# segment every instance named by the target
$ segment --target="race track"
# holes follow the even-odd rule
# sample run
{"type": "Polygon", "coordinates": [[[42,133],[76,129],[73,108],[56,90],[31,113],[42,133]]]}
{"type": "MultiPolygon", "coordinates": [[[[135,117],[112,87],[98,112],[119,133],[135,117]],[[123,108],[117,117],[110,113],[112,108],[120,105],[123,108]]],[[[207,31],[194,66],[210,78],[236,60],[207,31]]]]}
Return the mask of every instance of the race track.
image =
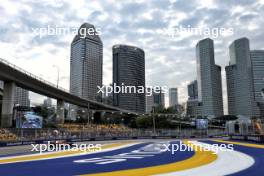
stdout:
{"type": "Polygon", "coordinates": [[[139,141],[121,141],[117,143],[112,143],[104,144],[101,151],[85,153],[78,151],[68,151],[39,154],[7,155],[0,157],[0,176],[56,176],[83,175],[101,176],[105,175],[110,176],[143,176],[147,175],[182,176],[212,176],[227,175],[242,176],[246,175],[255,176],[262,176],[264,172],[264,145],[243,143],[218,140],[185,140],[181,141],[179,140],[171,141],[167,140],[139,141]],[[221,151],[220,147],[216,148],[216,143],[219,147],[222,144],[233,144],[235,150],[221,151]],[[187,145],[193,150],[180,151],[172,150],[172,146],[179,146],[182,144],[187,145]],[[213,147],[209,150],[205,150],[208,146],[213,147]]]}

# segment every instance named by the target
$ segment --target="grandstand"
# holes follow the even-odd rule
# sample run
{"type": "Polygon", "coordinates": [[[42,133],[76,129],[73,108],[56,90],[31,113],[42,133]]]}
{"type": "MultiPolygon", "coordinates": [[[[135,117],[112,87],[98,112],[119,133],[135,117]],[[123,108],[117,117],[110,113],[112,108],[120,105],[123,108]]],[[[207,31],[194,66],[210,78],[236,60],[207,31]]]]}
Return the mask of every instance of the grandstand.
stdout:
{"type": "Polygon", "coordinates": [[[97,124],[99,125],[93,124],[82,125],[78,124],[62,124],[58,126],[60,127],[58,128],[65,130],[72,135],[75,134],[82,134],[82,135],[91,137],[102,136],[110,137],[117,136],[130,136],[135,130],[122,125],[112,124],[97,124]]]}
{"type": "Polygon", "coordinates": [[[254,130],[256,134],[264,135],[263,124],[262,124],[260,119],[254,119],[256,120],[252,120],[253,126],[253,128],[256,130],[254,130]]]}
{"type": "Polygon", "coordinates": [[[12,141],[17,140],[17,136],[9,131],[10,130],[4,129],[0,129],[0,141],[12,141]]]}

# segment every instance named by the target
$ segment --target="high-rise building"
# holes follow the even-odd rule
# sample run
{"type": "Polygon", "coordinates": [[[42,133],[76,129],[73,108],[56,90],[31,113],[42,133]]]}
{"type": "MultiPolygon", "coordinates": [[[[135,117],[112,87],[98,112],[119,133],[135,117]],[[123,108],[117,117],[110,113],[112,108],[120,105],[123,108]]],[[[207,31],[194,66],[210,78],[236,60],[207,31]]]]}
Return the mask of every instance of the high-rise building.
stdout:
{"type": "Polygon", "coordinates": [[[170,88],[169,91],[169,106],[172,107],[176,107],[177,104],[178,106],[178,89],[176,88],[170,88]]]}
{"type": "Polygon", "coordinates": [[[198,99],[198,89],[197,80],[192,81],[187,87],[188,89],[188,93],[189,99],[198,99]]]}
{"type": "MultiPolygon", "coordinates": [[[[122,84],[126,86],[145,86],[145,54],[143,50],[139,48],[133,46],[123,45],[114,45],[113,48],[113,85],[122,86],[122,84]]],[[[113,93],[113,102],[114,106],[118,106],[118,107],[132,111],[141,113],[145,113],[145,93],[113,93]]]]}
{"type": "Polygon", "coordinates": [[[208,118],[222,116],[223,114],[223,103],[222,92],[221,71],[221,67],[215,64],[214,53],[214,45],[213,40],[212,40],[208,38],[198,42],[196,46],[197,69],[198,96],[198,100],[202,103],[202,115],[205,116],[210,117],[208,118]]]}
{"type": "MultiPolygon", "coordinates": [[[[16,87],[15,92],[15,99],[14,103],[17,105],[22,106],[30,106],[29,91],[19,87],[16,87]]],[[[1,97],[2,96],[4,83],[3,81],[0,81],[0,89],[2,89],[0,93],[1,97]]]]}
{"type": "Polygon", "coordinates": [[[251,51],[250,52],[250,56],[252,64],[253,77],[254,89],[254,97],[258,107],[257,112],[259,111],[261,117],[264,117],[264,97],[263,97],[261,92],[264,87],[264,50],[253,50],[251,51]]]}
{"type": "MultiPolygon", "coordinates": [[[[71,44],[70,71],[70,93],[85,99],[100,101],[102,100],[101,94],[97,93],[98,91],[98,86],[102,87],[103,69],[103,45],[95,27],[91,24],[85,23],[80,26],[78,33],[74,38],[71,44]]],[[[71,119],[75,119],[78,108],[74,105],[70,105],[69,115],[68,115],[71,119]]]]}
{"type": "Polygon", "coordinates": [[[158,91],[156,89],[156,92],[153,92],[153,96],[154,106],[157,107],[158,106],[165,107],[165,94],[162,90],[158,91]]]}
{"type": "Polygon", "coordinates": [[[226,66],[225,70],[226,70],[227,89],[228,99],[228,111],[230,115],[241,115],[249,117],[255,116],[259,114],[256,110],[256,103],[254,100],[254,90],[252,70],[252,65],[250,55],[249,39],[245,38],[241,38],[234,41],[229,47],[230,61],[229,66],[226,66]]]}
{"type": "Polygon", "coordinates": [[[163,91],[161,87],[160,90],[157,90],[157,88],[154,92],[154,89],[150,88],[146,88],[148,89],[148,92],[152,92],[151,95],[146,95],[146,113],[149,113],[155,111],[155,108],[159,107],[164,108],[165,106],[165,96],[164,89],[163,91]]]}
{"type": "Polygon", "coordinates": [[[44,107],[51,107],[52,106],[52,102],[51,98],[47,97],[49,98],[46,98],[43,102],[44,107]]]}
{"type": "Polygon", "coordinates": [[[29,91],[19,87],[16,87],[15,92],[15,104],[19,105],[20,106],[25,106],[29,107],[30,105],[29,95],[29,91]]]}
{"type": "Polygon", "coordinates": [[[153,109],[154,105],[155,107],[154,102],[153,92],[152,88],[149,88],[148,86],[147,91],[147,92],[151,92],[152,93],[148,95],[147,93],[146,96],[146,113],[151,113],[153,109]]]}
{"type": "Polygon", "coordinates": [[[71,44],[70,80],[70,92],[75,95],[85,99],[96,100],[100,100],[102,96],[97,93],[98,89],[97,85],[98,86],[102,87],[102,78],[103,56],[103,45],[101,40],[99,36],[96,32],[92,33],[88,33],[88,31],[96,31],[95,27],[91,24],[85,23],[81,25],[78,34],[74,38],[71,44]],[[86,31],[85,36],[83,31],[86,31]]]}
{"type": "Polygon", "coordinates": [[[187,108],[187,112],[186,113],[188,117],[195,118],[201,116],[202,116],[202,103],[198,101],[198,89],[197,80],[194,80],[187,86],[188,92],[187,108]]]}

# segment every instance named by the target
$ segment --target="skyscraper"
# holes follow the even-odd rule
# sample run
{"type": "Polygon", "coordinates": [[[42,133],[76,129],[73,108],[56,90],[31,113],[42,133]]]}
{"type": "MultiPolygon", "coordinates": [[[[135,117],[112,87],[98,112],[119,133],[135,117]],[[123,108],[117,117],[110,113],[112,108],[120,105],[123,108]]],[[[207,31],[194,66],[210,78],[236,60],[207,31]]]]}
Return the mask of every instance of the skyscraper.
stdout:
{"type": "MultiPolygon", "coordinates": [[[[15,92],[15,99],[14,104],[22,106],[30,106],[29,91],[25,89],[18,87],[16,87],[15,92]]],[[[0,81],[0,89],[3,90],[4,82],[2,81],[0,81]]],[[[3,93],[1,90],[0,94],[2,97],[2,93],[3,93]]]]}
{"type": "MultiPolygon", "coordinates": [[[[139,48],[133,46],[123,45],[114,45],[113,48],[113,85],[122,86],[122,82],[126,86],[145,86],[145,54],[143,50],[139,48]]],[[[145,113],[145,93],[114,93],[113,96],[113,102],[114,106],[118,106],[118,107],[136,112],[145,113]]]]}
{"type": "Polygon", "coordinates": [[[254,96],[255,100],[257,103],[258,108],[256,111],[260,113],[259,115],[262,117],[264,117],[264,99],[262,96],[261,92],[264,87],[264,50],[254,50],[250,51],[250,56],[252,64],[253,78],[254,92],[254,96]]]}
{"type": "Polygon", "coordinates": [[[178,89],[176,88],[170,88],[169,91],[169,106],[172,107],[176,107],[174,106],[178,105],[178,89]]]}
{"type": "Polygon", "coordinates": [[[188,93],[187,108],[187,112],[186,112],[188,117],[198,117],[202,115],[202,107],[202,103],[198,101],[198,89],[197,80],[192,81],[187,87],[188,91],[188,93]]]}
{"type": "Polygon", "coordinates": [[[164,108],[165,106],[165,95],[163,91],[162,90],[158,91],[156,89],[156,92],[153,92],[153,97],[154,105],[155,107],[160,106],[164,108]]]}
{"type": "Polygon", "coordinates": [[[44,99],[43,103],[44,107],[51,107],[52,105],[52,99],[48,97],[45,99],[44,99]]]}
{"type": "Polygon", "coordinates": [[[188,93],[189,99],[197,99],[198,97],[198,89],[197,80],[192,81],[189,85],[188,83],[187,89],[188,87],[188,93]]]}
{"type": "Polygon", "coordinates": [[[97,86],[102,86],[102,79],[103,49],[103,45],[101,40],[99,36],[96,32],[94,33],[88,33],[88,31],[96,31],[95,27],[91,24],[85,23],[81,25],[78,34],[74,38],[71,44],[71,51],[70,74],[70,92],[75,95],[85,99],[96,100],[100,100],[100,95],[97,94],[98,89],[97,86]]]}
{"type": "Polygon", "coordinates": [[[145,108],[146,112],[147,113],[151,113],[153,109],[154,105],[155,107],[154,102],[153,92],[152,88],[149,88],[148,86],[147,91],[147,92],[151,92],[151,94],[149,95],[146,94],[146,100],[145,105],[146,103],[146,110],[145,108]]]}
{"type": "Polygon", "coordinates": [[[257,115],[256,109],[256,104],[254,100],[254,90],[252,70],[252,65],[250,55],[249,39],[245,38],[241,38],[234,41],[229,47],[230,61],[229,66],[226,66],[227,89],[228,97],[228,111],[230,115],[241,115],[245,116],[250,117],[257,115]]]}
{"type": "Polygon", "coordinates": [[[215,117],[223,115],[223,101],[222,94],[221,71],[221,67],[215,64],[214,55],[214,45],[213,40],[212,40],[208,38],[198,42],[196,46],[197,69],[198,96],[198,100],[203,103],[202,104],[202,115],[205,116],[211,117],[215,117]]]}
{"type": "Polygon", "coordinates": [[[22,89],[24,88],[16,87],[15,94],[15,104],[22,106],[27,106],[29,107],[30,105],[29,94],[28,90],[22,89]]]}
{"type": "Polygon", "coordinates": [[[155,111],[155,108],[160,107],[164,108],[165,106],[165,96],[164,89],[163,91],[161,87],[160,86],[160,90],[155,90],[151,88],[147,88],[148,90],[148,92],[152,92],[151,95],[146,95],[146,113],[149,113],[155,111]]]}

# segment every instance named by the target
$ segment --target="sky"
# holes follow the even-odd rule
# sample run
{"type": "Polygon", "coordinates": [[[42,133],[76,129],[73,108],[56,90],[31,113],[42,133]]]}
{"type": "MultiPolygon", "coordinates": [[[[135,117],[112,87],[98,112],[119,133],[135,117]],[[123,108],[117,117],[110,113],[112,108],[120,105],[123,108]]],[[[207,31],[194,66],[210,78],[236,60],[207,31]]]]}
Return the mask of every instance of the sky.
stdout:
{"type": "MultiPolygon", "coordinates": [[[[127,44],[139,47],[145,51],[146,83],[150,86],[159,86],[178,87],[179,101],[182,103],[187,101],[187,84],[196,79],[196,67],[195,46],[199,40],[210,37],[214,40],[215,56],[215,62],[222,67],[222,77],[224,104],[226,112],[226,84],[224,67],[229,63],[228,47],[233,40],[246,36],[250,41],[250,49],[264,49],[264,27],[264,0],[231,0],[227,1],[217,0],[208,0],[204,1],[196,0],[91,0],[67,0],[40,0],[36,1],[24,0],[1,0],[0,7],[0,57],[26,70],[55,84],[57,80],[57,70],[54,64],[60,69],[59,85],[69,90],[70,60],[70,44],[75,34],[70,33],[55,35],[46,35],[40,36],[32,29],[45,29],[49,27],[78,28],[84,22],[90,23],[101,30],[101,37],[103,44],[103,82],[106,86],[112,82],[112,46],[116,44],[127,44]],[[216,28],[232,29],[234,33],[220,35],[216,37],[208,35],[199,35],[192,33],[180,32],[173,36],[167,34],[164,29],[173,29],[181,26],[203,29],[207,28],[211,29],[216,28]]],[[[39,103],[43,101],[43,97],[32,93],[30,95],[32,103],[39,103]]],[[[168,96],[165,103],[168,104],[168,96]]]]}

